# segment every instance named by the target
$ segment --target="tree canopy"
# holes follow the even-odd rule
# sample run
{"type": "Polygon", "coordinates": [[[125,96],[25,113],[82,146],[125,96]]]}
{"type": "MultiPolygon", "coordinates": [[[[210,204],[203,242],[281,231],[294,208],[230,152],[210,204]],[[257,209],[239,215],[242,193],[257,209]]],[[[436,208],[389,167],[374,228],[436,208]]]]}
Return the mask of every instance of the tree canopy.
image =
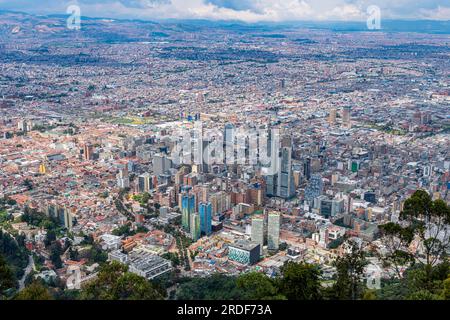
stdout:
{"type": "Polygon", "coordinates": [[[317,300],[321,298],[320,271],[317,266],[305,263],[297,263],[289,261],[281,269],[281,277],[279,281],[280,292],[289,300],[317,300]]]}
{"type": "Polygon", "coordinates": [[[103,265],[100,270],[96,279],[93,280],[88,283],[82,288],[81,299],[90,300],[156,300],[163,299],[163,297],[153,286],[147,279],[138,275],[128,272],[128,267],[115,261],[104,265],[103,265]]]}
{"type": "Polygon", "coordinates": [[[35,281],[18,293],[14,298],[16,300],[53,300],[54,298],[46,287],[38,281],[35,281]]]}
{"type": "Polygon", "coordinates": [[[2,293],[9,289],[16,287],[17,282],[16,281],[14,273],[10,266],[8,264],[5,258],[0,254],[0,298],[2,295],[2,293]]]}

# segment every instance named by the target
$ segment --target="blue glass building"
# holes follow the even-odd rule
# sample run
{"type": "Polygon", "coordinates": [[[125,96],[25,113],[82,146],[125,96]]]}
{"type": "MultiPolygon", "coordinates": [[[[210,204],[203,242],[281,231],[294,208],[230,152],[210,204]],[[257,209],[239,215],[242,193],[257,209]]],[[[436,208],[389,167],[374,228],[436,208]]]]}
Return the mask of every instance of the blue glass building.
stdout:
{"type": "Polygon", "coordinates": [[[181,207],[182,215],[182,225],[184,230],[188,232],[190,231],[190,217],[195,211],[195,196],[186,194],[182,196],[182,209],[181,207]]]}
{"type": "Polygon", "coordinates": [[[205,235],[210,235],[212,232],[212,205],[209,201],[208,203],[201,203],[199,204],[200,224],[201,233],[205,235]]]}

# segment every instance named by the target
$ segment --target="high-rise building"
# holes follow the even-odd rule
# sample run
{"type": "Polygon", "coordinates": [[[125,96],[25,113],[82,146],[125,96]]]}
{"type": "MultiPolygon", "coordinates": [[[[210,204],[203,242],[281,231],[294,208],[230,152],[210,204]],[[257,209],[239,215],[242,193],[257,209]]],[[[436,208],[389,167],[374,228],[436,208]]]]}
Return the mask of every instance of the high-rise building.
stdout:
{"type": "Polygon", "coordinates": [[[184,230],[188,232],[190,231],[190,224],[191,220],[190,217],[195,211],[195,197],[194,195],[184,194],[182,197],[182,205],[181,209],[182,213],[182,225],[184,230]]]}
{"type": "Polygon", "coordinates": [[[128,171],[130,172],[134,172],[136,167],[136,164],[132,161],[128,161],[127,166],[128,171]]]}
{"type": "Polygon", "coordinates": [[[377,203],[376,199],[376,195],[375,192],[371,191],[368,191],[363,194],[363,198],[364,200],[373,204],[375,204],[377,203]]]}
{"type": "Polygon", "coordinates": [[[330,199],[329,200],[327,196],[319,196],[318,199],[319,203],[318,204],[320,214],[327,218],[334,217],[338,214],[343,213],[344,211],[344,200],[342,199],[330,199]]]}
{"type": "Polygon", "coordinates": [[[279,213],[277,212],[270,212],[268,215],[268,250],[273,250],[271,251],[277,250],[279,249],[280,237],[280,231],[281,217],[279,213]]]}
{"type": "Polygon", "coordinates": [[[190,216],[190,231],[191,237],[193,241],[197,241],[201,236],[200,215],[197,213],[192,213],[190,216]]]}
{"type": "Polygon", "coordinates": [[[336,123],[336,120],[337,112],[335,108],[330,109],[329,118],[328,122],[332,125],[336,123]]]}
{"type": "Polygon", "coordinates": [[[343,108],[342,118],[342,122],[343,126],[347,128],[351,128],[351,107],[349,106],[347,106],[343,108]]]}
{"type": "Polygon", "coordinates": [[[227,123],[224,128],[224,140],[223,138],[225,151],[224,153],[225,157],[225,164],[233,164],[235,159],[235,133],[236,135],[235,129],[236,129],[234,125],[230,123],[227,123]]]}
{"type": "Polygon", "coordinates": [[[20,120],[18,123],[18,128],[20,131],[27,132],[28,130],[28,125],[26,120],[20,120]]]}
{"type": "Polygon", "coordinates": [[[138,192],[142,193],[147,192],[148,192],[155,187],[153,185],[153,180],[151,175],[149,173],[145,173],[145,174],[139,176],[138,179],[138,192]]]}
{"type": "Polygon", "coordinates": [[[289,199],[295,195],[295,187],[293,174],[292,167],[292,138],[289,136],[284,136],[281,142],[281,146],[279,166],[278,171],[277,196],[285,199],[289,199]]]}
{"type": "Polygon", "coordinates": [[[301,172],[297,170],[295,171],[293,171],[293,175],[294,183],[295,188],[298,188],[300,184],[301,180],[301,172]]]}
{"type": "Polygon", "coordinates": [[[276,195],[277,187],[277,176],[275,175],[268,175],[264,177],[266,184],[266,195],[269,196],[274,196],[276,195]]]}
{"type": "Polygon", "coordinates": [[[210,203],[211,201],[212,207],[212,211],[214,215],[220,214],[230,209],[231,207],[231,196],[226,192],[222,191],[212,194],[209,198],[210,203]]]}
{"type": "Polygon", "coordinates": [[[92,144],[88,143],[87,142],[84,146],[83,150],[84,154],[84,159],[87,160],[93,160],[94,158],[94,148],[92,144]]]}
{"type": "Polygon", "coordinates": [[[124,167],[124,168],[119,169],[119,172],[117,176],[116,175],[117,180],[117,184],[119,188],[128,188],[130,185],[129,175],[128,171],[128,167],[124,167]]]}
{"type": "Polygon", "coordinates": [[[165,174],[172,166],[172,162],[170,159],[163,155],[155,155],[152,160],[153,170],[154,174],[158,176],[161,175],[165,174]]]}
{"type": "Polygon", "coordinates": [[[72,229],[73,223],[73,216],[70,211],[66,207],[62,207],[58,205],[55,205],[51,204],[46,207],[46,214],[51,217],[56,218],[59,222],[61,226],[63,226],[70,231],[72,229]]]}
{"type": "Polygon", "coordinates": [[[251,238],[252,242],[254,242],[260,245],[260,255],[262,255],[262,251],[264,242],[264,217],[262,216],[255,216],[252,218],[251,225],[251,238]]]}
{"type": "Polygon", "coordinates": [[[277,190],[278,176],[277,176],[279,169],[279,147],[280,147],[278,134],[274,130],[269,130],[267,137],[267,154],[264,156],[269,159],[269,163],[264,166],[263,170],[268,172],[264,176],[266,184],[266,196],[277,196],[277,190]]]}
{"type": "Polygon", "coordinates": [[[212,231],[212,206],[210,202],[206,203],[200,203],[199,205],[200,225],[201,233],[205,235],[210,235],[212,231]]]}
{"type": "Polygon", "coordinates": [[[307,181],[311,179],[311,158],[307,158],[304,163],[304,175],[307,181]]]}

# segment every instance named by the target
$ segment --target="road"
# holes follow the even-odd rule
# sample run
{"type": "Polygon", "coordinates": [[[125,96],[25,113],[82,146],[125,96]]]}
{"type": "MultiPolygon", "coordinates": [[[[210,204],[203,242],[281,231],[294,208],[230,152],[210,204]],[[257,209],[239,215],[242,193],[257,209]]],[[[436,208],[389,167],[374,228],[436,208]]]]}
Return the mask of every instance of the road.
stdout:
{"type": "Polygon", "coordinates": [[[25,267],[25,272],[23,276],[19,281],[19,291],[21,291],[24,289],[25,285],[25,281],[27,277],[31,272],[32,270],[36,270],[34,261],[33,256],[34,255],[30,255],[29,258],[29,262],[26,268],[25,267]]]}

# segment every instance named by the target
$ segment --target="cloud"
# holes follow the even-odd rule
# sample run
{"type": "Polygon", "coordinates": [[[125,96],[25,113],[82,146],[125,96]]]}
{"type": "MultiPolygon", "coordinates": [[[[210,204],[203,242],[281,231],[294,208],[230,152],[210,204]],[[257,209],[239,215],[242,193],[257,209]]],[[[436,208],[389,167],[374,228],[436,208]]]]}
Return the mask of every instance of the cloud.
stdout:
{"type": "Polygon", "coordinates": [[[239,20],[249,22],[265,21],[322,20],[362,21],[367,18],[367,8],[372,5],[380,6],[382,19],[425,19],[450,20],[450,4],[443,7],[442,2],[449,2],[449,0],[335,0],[70,0],[13,0],[0,0],[0,9],[18,10],[27,12],[43,14],[54,13],[64,13],[69,4],[79,4],[83,14],[87,16],[120,18],[159,19],[173,18],[182,19],[239,20]]]}
{"type": "Polygon", "coordinates": [[[444,7],[438,6],[438,8],[434,9],[422,9],[421,11],[424,18],[434,20],[449,20],[450,18],[450,7],[444,7]]]}

